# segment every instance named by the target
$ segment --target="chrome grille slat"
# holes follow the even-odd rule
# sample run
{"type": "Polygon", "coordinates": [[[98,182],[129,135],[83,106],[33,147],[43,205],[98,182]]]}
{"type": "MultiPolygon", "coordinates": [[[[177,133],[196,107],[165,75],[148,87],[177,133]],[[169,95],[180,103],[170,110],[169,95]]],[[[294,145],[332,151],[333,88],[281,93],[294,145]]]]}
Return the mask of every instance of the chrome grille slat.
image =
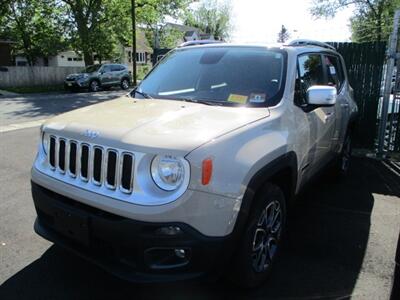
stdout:
{"type": "Polygon", "coordinates": [[[106,157],[107,155],[107,165],[105,171],[105,184],[107,188],[115,190],[118,185],[117,183],[118,171],[118,151],[117,151],[113,149],[108,149],[107,152],[106,157]],[[111,153],[114,153],[115,155],[114,171],[108,169],[111,168],[110,157],[111,153]],[[113,184],[110,184],[109,181],[109,176],[113,176],[114,177],[113,184]]]}
{"type": "Polygon", "coordinates": [[[55,167],[58,171],[59,169],[59,138],[56,138],[55,141],[55,156],[54,154],[55,167]]]}
{"type": "Polygon", "coordinates": [[[72,180],[93,186],[99,188],[106,188],[114,192],[122,192],[125,194],[131,194],[133,190],[135,154],[130,152],[105,147],[98,145],[57,136],[51,135],[49,139],[54,139],[53,142],[49,141],[47,162],[51,170],[56,172],[62,176],[69,176],[72,180]],[[60,156],[64,150],[64,167],[62,170],[62,160],[60,165],[60,156]],[[85,156],[86,146],[87,148],[87,162],[85,156]],[[72,155],[75,157],[75,162],[73,162],[72,155]],[[112,157],[110,162],[110,152],[112,157]],[[87,164],[87,173],[85,170],[87,164]],[[52,147],[50,143],[54,143],[52,147]]]}
{"type": "Polygon", "coordinates": [[[81,151],[80,160],[81,166],[80,171],[80,176],[82,180],[88,182],[90,178],[90,153],[90,146],[86,143],[81,143],[81,148],[80,146],[81,151]],[[83,149],[87,149],[87,154],[85,150],[83,149]],[[86,173],[86,177],[85,174],[82,173],[86,173]]]}
{"type": "Polygon", "coordinates": [[[127,152],[123,152],[121,155],[119,166],[120,166],[119,172],[120,184],[120,190],[125,193],[131,193],[133,188],[133,181],[134,163],[135,165],[134,157],[131,153],[127,152]],[[127,156],[131,157],[131,164],[129,168],[128,174],[125,176],[130,176],[130,178],[125,178],[126,179],[128,180],[128,188],[124,187],[124,174],[123,175],[125,168],[124,163],[127,156]]]}

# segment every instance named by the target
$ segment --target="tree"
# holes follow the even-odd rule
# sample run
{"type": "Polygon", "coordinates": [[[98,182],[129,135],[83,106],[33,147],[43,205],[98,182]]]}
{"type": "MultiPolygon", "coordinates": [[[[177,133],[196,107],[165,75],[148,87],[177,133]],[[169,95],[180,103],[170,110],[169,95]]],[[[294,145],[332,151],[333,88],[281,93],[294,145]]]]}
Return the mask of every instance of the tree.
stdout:
{"type": "Polygon", "coordinates": [[[287,29],[283,24],[279,33],[278,32],[278,37],[277,42],[280,43],[285,43],[290,37],[290,35],[287,29]]]}
{"type": "Polygon", "coordinates": [[[6,37],[16,42],[15,50],[23,52],[27,59],[29,65],[33,65],[36,61],[38,57],[47,57],[55,54],[65,46],[65,41],[61,21],[61,15],[54,0],[15,0],[5,2],[1,9],[2,13],[0,19],[0,36],[6,37]]]}
{"type": "Polygon", "coordinates": [[[393,20],[394,12],[396,8],[400,8],[400,0],[314,0],[311,9],[311,14],[316,17],[332,17],[340,10],[346,7],[353,5],[355,9],[355,16],[351,18],[352,40],[359,42],[364,41],[387,41],[390,34],[393,20]]]}
{"type": "Polygon", "coordinates": [[[205,0],[200,3],[200,6],[195,9],[189,10],[184,23],[189,26],[195,27],[199,29],[205,33],[213,35],[215,39],[221,40],[225,40],[229,38],[231,27],[230,21],[231,17],[231,7],[228,2],[220,3],[216,0],[205,0]]]}
{"type": "MultiPolygon", "coordinates": [[[[73,33],[73,39],[75,48],[82,51],[86,65],[93,64],[93,54],[106,59],[115,51],[119,44],[127,45],[132,42],[131,26],[130,1],[122,0],[61,0],[68,5],[70,28],[73,33]]],[[[177,17],[186,6],[193,1],[185,0],[136,0],[136,22],[152,29],[156,25],[161,22],[168,16],[173,17],[177,17]]]]}

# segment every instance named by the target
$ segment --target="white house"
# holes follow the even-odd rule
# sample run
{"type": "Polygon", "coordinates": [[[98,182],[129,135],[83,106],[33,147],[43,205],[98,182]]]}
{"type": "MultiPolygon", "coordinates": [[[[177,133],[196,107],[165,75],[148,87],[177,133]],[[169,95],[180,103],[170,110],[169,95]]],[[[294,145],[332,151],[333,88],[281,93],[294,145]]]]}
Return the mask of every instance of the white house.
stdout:
{"type": "MultiPolygon", "coordinates": [[[[153,50],[150,46],[147,39],[146,38],[144,32],[141,30],[137,30],[136,33],[136,61],[137,65],[145,65],[151,62],[151,56],[153,52],[153,50]]],[[[122,52],[121,63],[127,65],[131,70],[133,66],[132,61],[132,47],[130,46],[124,46],[122,52]]]]}
{"type": "Polygon", "coordinates": [[[49,57],[48,62],[48,66],[69,67],[84,67],[85,65],[84,61],[82,56],[74,51],[70,50],[66,51],[64,51],[59,53],[55,56],[49,57]]]}
{"type": "MultiPolygon", "coordinates": [[[[84,67],[85,65],[84,61],[81,55],[71,50],[66,50],[68,51],[63,51],[54,56],[49,57],[47,58],[39,57],[36,59],[35,66],[43,66],[66,67],[84,67]]],[[[16,66],[28,66],[28,61],[26,57],[20,54],[15,57],[15,62],[16,66]]]]}

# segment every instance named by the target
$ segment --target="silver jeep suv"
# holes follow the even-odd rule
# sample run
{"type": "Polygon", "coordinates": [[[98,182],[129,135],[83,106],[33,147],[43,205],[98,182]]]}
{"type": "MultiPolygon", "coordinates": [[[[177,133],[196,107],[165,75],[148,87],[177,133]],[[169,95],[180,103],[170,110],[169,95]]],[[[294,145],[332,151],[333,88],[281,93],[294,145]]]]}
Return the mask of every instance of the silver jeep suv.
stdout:
{"type": "Polygon", "coordinates": [[[225,272],[236,283],[248,287],[259,285],[270,273],[280,249],[290,205],[307,182],[332,163],[338,173],[345,173],[348,168],[351,151],[351,133],[357,111],[342,57],[328,45],[310,41],[302,41],[285,46],[259,46],[220,44],[178,48],[170,52],[130,94],[118,99],[69,112],[47,121],[41,128],[41,141],[32,170],[32,193],[37,213],[35,229],[39,235],[69,249],[121,277],[134,281],[167,281],[205,276],[209,279],[217,278],[225,272]]]}

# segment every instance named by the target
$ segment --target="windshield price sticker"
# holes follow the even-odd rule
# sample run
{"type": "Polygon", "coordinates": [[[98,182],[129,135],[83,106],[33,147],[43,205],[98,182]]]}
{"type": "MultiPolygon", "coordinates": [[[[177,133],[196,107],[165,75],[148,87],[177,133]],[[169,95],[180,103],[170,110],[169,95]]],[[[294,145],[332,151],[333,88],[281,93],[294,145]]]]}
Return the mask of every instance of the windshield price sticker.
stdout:
{"type": "Polygon", "coordinates": [[[231,102],[239,103],[242,104],[246,104],[247,102],[248,97],[244,95],[236,94],[230,94],[229,98],[228,96],[228,101],[231,102]]]}

